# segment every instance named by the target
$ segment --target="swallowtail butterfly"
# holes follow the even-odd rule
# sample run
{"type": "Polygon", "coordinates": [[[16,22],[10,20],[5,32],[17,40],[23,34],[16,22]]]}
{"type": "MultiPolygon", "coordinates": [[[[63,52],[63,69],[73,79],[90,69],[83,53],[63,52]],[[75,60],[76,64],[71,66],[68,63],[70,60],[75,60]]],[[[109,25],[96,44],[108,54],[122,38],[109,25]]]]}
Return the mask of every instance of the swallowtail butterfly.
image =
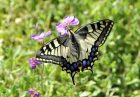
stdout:
{"type": "Polygon", "coordinates": [[[101,45],[103,45],[109,34],[113,26],[113,21],[108,19],[104,19],[99,21],[90,23],[80,28],[74,32],[73,33],[70,29],[69,31],[69,35],[68,35],[65,37],[61,37],[59,36],[49,42],[41,47],[39,51],[37,52],[36,56],[37,60],[41,61],[41,62],[57,64],[61,66],[63,71],[65,71],[70,74],[73,82],[75,85],[74,81],[74,77],[77,72],[83,71],[86,69],[88,69],[92,71],[93,64],[96,59],[97,59],[98,49],[101,45]]]}

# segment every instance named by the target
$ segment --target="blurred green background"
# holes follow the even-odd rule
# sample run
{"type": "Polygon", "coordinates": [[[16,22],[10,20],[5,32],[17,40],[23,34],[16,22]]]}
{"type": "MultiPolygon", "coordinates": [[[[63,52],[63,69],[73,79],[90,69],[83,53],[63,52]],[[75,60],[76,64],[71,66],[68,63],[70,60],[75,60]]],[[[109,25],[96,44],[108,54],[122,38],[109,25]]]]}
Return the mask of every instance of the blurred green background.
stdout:
{"type": "Polygon", "coordinates": [[[30,88],[34,88],[40,92],[42,97],[140,97],[140,0],[39,0],[0,0],[0,97],[28,97],[27,92],[30,88]],[[37,22],[47,32],[50,28],[53,32],[53,35],[46,38],[46,42],[52,39],[58,35],[55,28],[56,23],[63,19],[64,16],[73,15],[77,17],[80,21],[80,26],[84,25],[91,22],[107,18],[113,20],[115,24],[106,42],[100,49],[101,56],[99,58],[94,64],[94,74],[88,71],[81,72],[75,76],[75,81],[76,85],[73,84],[69,75],[65,72],[61,71],[61,67],[53,64],[49,64],[44,66],[42,65],[38,66],[36,70],[31,70],[28,61],[29,58],[35,56],[35,52],[40,48],[40,44],[30,38],[32,34],[38,33],[32,28],[37,22]]]}

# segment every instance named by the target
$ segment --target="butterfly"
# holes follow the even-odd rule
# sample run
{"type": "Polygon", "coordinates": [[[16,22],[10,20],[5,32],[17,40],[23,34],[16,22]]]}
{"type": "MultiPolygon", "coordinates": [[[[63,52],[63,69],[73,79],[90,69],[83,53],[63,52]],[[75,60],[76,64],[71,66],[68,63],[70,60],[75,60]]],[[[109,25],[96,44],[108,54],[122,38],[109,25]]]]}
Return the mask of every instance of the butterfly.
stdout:
{"type": "Polygon", "coordinates": [[[36,59],[42,62],[49,63],[57,64],[61,66],[63,71],[65,71],[68,73],[70,73],[73,83],[74,84],[75,84],[74,79],[75,74],[81,71],[83,71],[87,69],[92,71],[93,64],[97,58],[98,52],[98,48],[103,45],[109,34],[113,26],[113,21],[108,19],[103,19],[105,20],[101,20],[94,22],[90,23],[78,29],[74,32],[72,32],[69,28],[69,35],[68,35],[64,37],[59,36],[53,39],[49,42],[48,43],[43,45],[37,53],[36,55],[36,59]]]}

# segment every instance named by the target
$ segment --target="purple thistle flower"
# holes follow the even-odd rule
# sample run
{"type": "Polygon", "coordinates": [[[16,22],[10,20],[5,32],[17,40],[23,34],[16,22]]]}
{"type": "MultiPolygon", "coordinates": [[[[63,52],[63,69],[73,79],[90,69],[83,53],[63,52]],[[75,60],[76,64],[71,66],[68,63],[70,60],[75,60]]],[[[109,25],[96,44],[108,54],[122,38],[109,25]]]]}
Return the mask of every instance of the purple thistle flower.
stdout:
{"type": "Polygon", "coordinates": [[[60,36],[64,37],[64,36],[68,35],[68,29],[66,25],[61,23],[57,23],[56,26],[57,31],[59,32],[60,36]]]}
{"type": "Polygon", "coordinates": [[[49,32],[43,32],[39,34],[35,34],[31,36],[33,37],[30,37],[34,40],[43,41],[43,39],[47,36],[51,35],[51,31],[47,31],[49,32]]]}
{"type": "Polygon", "coordinates": [[[35,69],[37,65],[41,64],[42,63],[37,60],[35,59],[37,58],[32,57],[34,58],[30,58],[29,61],[30,67],[33,69],[35,69]]]}
{"type": "Polygon", "coordinates": [[[36,93],[35,93],[33,97],[40,97],[40,93],[38,92],[36,93]]]}
{"type": "Polygon", "coordinates": [[[34,90],[32,89],[31,88],[28,92],[29,95],[33,95],[34,94],[34,90]]]}
{"type": "Polygon", "coordinates": [[[33,89],[30,89],[28,92],[28,94],[32,97],[40,97],[40,93],[33,89]]]}
{"type": "Polygon", "coordinates": [[[64,19],[65,23],[68,25],[78,25],[79,24],[79,20],[73,16],[66,16],[64,19]]]}
{"type": "Polygon", "coordinates": [[[56,24],[56,28],[59,33],[61,37],[64,37],[69,34],[68,31],[69,30],[68,26],[71,25],[78,25],[79,24],[79,20],[73,16],[66,16],[64,19],[64,23],[60,23],[56,24]]]}

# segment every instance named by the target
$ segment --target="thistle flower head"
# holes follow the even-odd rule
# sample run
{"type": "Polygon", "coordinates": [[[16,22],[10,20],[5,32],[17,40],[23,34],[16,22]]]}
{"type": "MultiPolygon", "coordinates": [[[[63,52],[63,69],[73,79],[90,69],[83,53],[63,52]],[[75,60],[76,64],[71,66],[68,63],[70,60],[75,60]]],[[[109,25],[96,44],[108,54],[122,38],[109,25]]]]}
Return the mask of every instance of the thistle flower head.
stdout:
{"type": "Polygon", "coordinates": [[[40,93],[37,91],[33,89],[29,89],[31,90],[28,90],[28,94],[32,97],[40,97],[40,93]]]}
{"type": "Polygon", "coordinates": [[[64,19],[64,23],[60,23],[56,24],[56,28],[58,33],[59,33],[61,37],[63,37],[67,35],[68,35],[69,27],[68,29],[69,25],[70,25],[74,26],[79,24],[79,21],[76,17],[72,16],[66,16],[64,19]]]}
{"type": "Polygon", "coordinates": [[[64,36],[68,35],[68,30],[66,25],[61,23],[57,23],[56,26],[57,31],[60,35],[60,36],[64,37],[64,36]]]}
{"type": "Polygon", "coordinates": [[[37,58],[32,57],[34,58],[30,58],[29,61],[30,67],[33,69],[35,69],[37,65],[41,64],[41,62],[37,60],[35,59],[37,58]]]}

